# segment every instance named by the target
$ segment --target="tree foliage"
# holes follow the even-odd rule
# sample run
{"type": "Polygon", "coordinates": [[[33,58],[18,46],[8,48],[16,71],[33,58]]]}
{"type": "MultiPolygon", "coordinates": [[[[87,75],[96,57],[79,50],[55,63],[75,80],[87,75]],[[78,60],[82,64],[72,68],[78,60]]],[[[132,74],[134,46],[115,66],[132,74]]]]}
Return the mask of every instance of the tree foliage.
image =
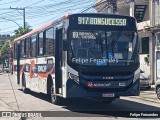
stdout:
{"type": "Polygon", "coordinates": [[[8,41],[5,41],[3,45],[0,49],[0,61],[2,64],[3,60],[3,59],[7,58],[9,56],[10,52],[10,47],[11,43],[10,40],[6,40],[8,41]]]}
{"type": "Polygon", "coordinates": [[[32,31],[31,26],[27,25],[25,29],[22,27],[20,27],[16,30],[14,30],[14,38],[20,37],[21,36],[31,31],[31,29],[32,31]]]}
{"type": "Polygon", "coordinates": [[[14,35],[9,39],[11,40],[6,40],[0,49],[0,62],[1,64],[3,60],[7,57],[8,57],[8,54],[9,56],[11,49],[12,44],[13,46],[13,41],[14,39],[23,35],[31,31],[31,29],[32,31],[31,26],[29,26],[26,22],[26,28],[25,29],[22,27],[17,28],[19,29],[14,30],[14,35]]]}

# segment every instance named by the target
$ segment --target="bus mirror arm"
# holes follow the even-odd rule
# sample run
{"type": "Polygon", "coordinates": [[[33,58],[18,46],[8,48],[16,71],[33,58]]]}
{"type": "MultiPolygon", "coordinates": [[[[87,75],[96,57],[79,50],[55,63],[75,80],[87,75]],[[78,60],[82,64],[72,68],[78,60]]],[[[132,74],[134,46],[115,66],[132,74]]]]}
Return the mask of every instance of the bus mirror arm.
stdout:
{"type": "Polygon", "coordinates": [[[68,40],[64,39],[66,40],[63,40],[63,50],[66,51],[68,50],[68,40]]]}

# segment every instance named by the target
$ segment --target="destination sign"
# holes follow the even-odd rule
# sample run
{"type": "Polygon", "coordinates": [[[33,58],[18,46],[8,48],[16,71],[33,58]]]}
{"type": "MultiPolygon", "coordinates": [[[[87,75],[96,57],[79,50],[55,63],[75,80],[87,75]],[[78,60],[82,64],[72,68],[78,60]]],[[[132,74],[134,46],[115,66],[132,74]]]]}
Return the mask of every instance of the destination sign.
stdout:
{"type": "Polygon", "coordinates": [[[127,19],[119,18],[103,18],[89,17],[78,17],[78,24],[83,25],[100,25],[115,26],[126,26],[127,24],[127,19]]]}
{"type": "Polygon", "coordinates": [[[72,32],[72,37],[73,39],[96,39],[95,35],[98,35],[98,33],[95,33],[93,34],[93,33],[90,32],[72,32]],[[95,34],[95,35],[94,34],[95,34]]]}

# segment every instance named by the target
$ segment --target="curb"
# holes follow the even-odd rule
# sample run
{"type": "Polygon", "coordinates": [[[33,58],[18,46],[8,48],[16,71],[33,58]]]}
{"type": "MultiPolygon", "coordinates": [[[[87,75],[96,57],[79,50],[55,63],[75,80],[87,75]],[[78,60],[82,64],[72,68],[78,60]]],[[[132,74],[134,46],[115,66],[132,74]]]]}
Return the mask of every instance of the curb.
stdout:
{"type": "Polygon", "coordinates": [[[158,101],[159,100],[156,101],[152,99],[139,97],[133,96],[129,97],[130,98],[134,98],[143,100],[152,102],[157,103],[159,103],[160,105],[160,100],[158,101]]]}

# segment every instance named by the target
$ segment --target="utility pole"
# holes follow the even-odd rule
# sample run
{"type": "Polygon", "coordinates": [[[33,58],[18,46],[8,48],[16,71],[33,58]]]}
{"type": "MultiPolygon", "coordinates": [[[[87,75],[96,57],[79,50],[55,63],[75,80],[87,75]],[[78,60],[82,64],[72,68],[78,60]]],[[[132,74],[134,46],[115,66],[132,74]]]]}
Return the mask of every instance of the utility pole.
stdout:
{"type": "Polygon", "coordinates": [[[130,5],[130,14],[129,12],[130,16],[134,17],[134,8],[135,10],[134,5],[135,5],[134,0],[131,0],[127,1],[131,3],[129,3],[130,5]]]}
{"type": "Polygon", "coordinates": [[[107,5],[108,3],[107,9],[107,13],[116,13],[117,11],[117,0],[107,0],[107,5]]]}
{"type": "Polygon", "coordinates": [[[25,25],[25,8],[12,8],[10,5],[10,9],[21,10],[23,10],[23,22],[24,30],[26,26],[25,25]]]}
{"type": "MultiPolygon", "coordinates": [[[[17,84],[20,84],[20,52],[19,52],[18,53],[17,60],[17,84]]],[[[25,8],[14,8],[10,7],[10,9],[21,10],[23,10],[23,20],[24,30],[25,28],[25,8]]],[[[19,42],[17,46],[19,47],[17,48],[18,50],[19,51],[20,51],[20,43],[19,42]]],[[[19,11],[18,10],[18,12],[19,12],[19,11]]],[[[21,13],[20,12],[20,14],[21,14],[21,13]]]]}
{"type": "MultiPolygon", "coordinates": [[[[150,44],[149,49],[150,54],[149,52],[150,56],[150,70],[151,74],[152,84],[155,84],[155,78],[156,78],[154,74],[155,72],[155,43],[156,45],[155,41],[155,37],[153,33],[153,31],[151,31],[149,43],[150,44]]],[[[155,19],[154,21],[155,17],[155,13],[154,0],[150,0],[149,3],[149,9],[150,13],[149,11],[150,15],[149,13],[150,23],[151,27],[154,27],[155,25],[155,19]]]]}

